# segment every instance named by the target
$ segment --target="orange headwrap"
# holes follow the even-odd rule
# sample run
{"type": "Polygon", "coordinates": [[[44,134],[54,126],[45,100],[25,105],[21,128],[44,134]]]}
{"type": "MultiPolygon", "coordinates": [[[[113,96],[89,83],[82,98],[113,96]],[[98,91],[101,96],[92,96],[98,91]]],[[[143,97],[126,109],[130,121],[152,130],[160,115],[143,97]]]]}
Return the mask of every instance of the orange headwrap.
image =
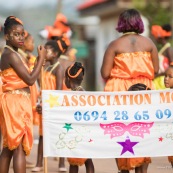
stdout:
{"type": "Polygon", "coordinates": [[[167,31],[162,28],[161,26],[157,25],[153,25],[151,29],[151,31],[152,35],[156,38],[160,38],[169,37],[172,35],[171,31],[167,31]]]}
{"type": "Polygon", "coordinates": [[[18,18],[14,16],[11,16],[10,19],[13,19],[20,23],[22,26],[23,24],[23,22],[18,18]]]}
{"type": "Polygon", "coordinates": [[[46,26],[45,28],[48,32],[48,39],[49,39],[53,36],[61,36],[62,35],[62,31],[59,29],[55,28],[52,26],[46,26]]]}
{"type": "Polygon", "coordinates": [[[56,19],[53,26],[58,29],[62,31],[62,33],[65,33],[69,31],[70,29],[69,24],[68,26],[68,22],[66,16],[62,15],[64,14],[58,13],[56,17],[56,19]]]}

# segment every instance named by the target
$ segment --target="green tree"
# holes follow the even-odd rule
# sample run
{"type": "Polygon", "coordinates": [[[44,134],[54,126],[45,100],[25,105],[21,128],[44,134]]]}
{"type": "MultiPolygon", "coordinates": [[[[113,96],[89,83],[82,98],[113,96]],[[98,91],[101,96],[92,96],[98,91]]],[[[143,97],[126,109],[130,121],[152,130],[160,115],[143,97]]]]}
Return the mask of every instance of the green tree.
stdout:
{"type": "Polygon", "coordinates": [[[171,8],[172,6],[170,1],[170,5],[168,7],[164,7],[160,0],[143,0],[141,1],[137,0],[133,0],[135,6],[144,16],[148,18],[150,25],[150,26],[156,24],[156,25],[160,25],[167,24],[167,23],[171,24],[172,16],[172,10],[171,8]]]}

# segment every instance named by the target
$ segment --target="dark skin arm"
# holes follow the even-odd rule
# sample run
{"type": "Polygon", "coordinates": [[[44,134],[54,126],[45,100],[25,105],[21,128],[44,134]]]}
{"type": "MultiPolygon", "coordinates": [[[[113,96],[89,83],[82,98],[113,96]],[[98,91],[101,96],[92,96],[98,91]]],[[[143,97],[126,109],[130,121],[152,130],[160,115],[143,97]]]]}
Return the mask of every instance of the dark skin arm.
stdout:
{"type": "Polygon", "coordinates": [[[166,51],[166,53],[170,63],[173,62],[173,48],[171,47],[169,47],[166,51]]]}
{"type": "Polygon", "coordinates": [[[103,79],[107,80],[109,78],[111,70],[113,67],[115,54],[113,46],[114,48],[115,44],[116,43],[111,42],[105,52],[102,64],[101,71],[101,75],[103,78],[103,79]]]}
{"type": "Polygon", "coordinates": [[[156,75],[158,73],[159,69],[159,64],[158,53],[157,48],[152,41],[151,45],[152,44],[151,56],[154,69],[154,74],[156,75]]]}
{"type": "Polygon", "coordinates": [[[16,52],[12,52],[8,50],[2,55],[2,70],[12,67],[20,78],[27,84],[30,86],[33,85],[37,78],[39,74],[45,58],[46,52],[45,48],[43,46],[39,46],[38,48],[38,52],[39,56],[37,64],[31,73],[29,73],[27,69],[24,65],[18,54],[14,53],[16,52]],[[6,58],[7,56],[8,58],[8,59],[6,58]]]}
{"type": "Polygon", "coordinates": [[[63,67],[59,64],[55,70],[56,82],[56,90],[62,90],[63,87],[64,73],[63,67]]]}

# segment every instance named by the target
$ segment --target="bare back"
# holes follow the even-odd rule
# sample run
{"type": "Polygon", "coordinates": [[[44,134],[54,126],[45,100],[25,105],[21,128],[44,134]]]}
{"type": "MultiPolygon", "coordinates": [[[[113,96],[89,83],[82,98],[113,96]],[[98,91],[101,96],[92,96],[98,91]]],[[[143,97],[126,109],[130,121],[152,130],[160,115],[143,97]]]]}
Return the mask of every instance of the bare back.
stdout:
{"type": "Polygon", "coordinates": [[[139,52],[139,51],[144,52],[152,52],[155,46],[153,43],[150,39],[137,34],[132,34],[130,35],[124,35],[120,37],[120,38],[115,41],[112,42],[114,51],[116,56],[116,54],[118,54],[122,53],[139,52]]]}
{"type": "Polygon", "coordinates": [[[119,54],[125,53],[138,52],[150,52],[151,56],[152,63],[154,68],[154,73],[157,73],[159,68],[158,57],[158,52],[156,47],[152,41],[151,40],[151,39],[145,37],[138,34],[126,34],[128,35],[124,35],[117,39],[111,42],[105,52],[101,69],[101,74],[104,79],[108,79],[110,75],[111,69],[113,68],[114,64],[114,57],[119,54]]]}

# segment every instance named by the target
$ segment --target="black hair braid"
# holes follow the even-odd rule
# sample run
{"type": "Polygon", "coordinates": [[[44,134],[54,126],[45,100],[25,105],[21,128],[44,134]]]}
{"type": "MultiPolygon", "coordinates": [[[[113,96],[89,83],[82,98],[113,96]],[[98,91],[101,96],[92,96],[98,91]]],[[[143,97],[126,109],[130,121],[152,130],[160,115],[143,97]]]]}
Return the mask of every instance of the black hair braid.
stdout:
{"type": "Polygon", "coordinates": [[[128,91],[132,91],[145,90],[152,90],[146,86],[147,85],[140,83],[138,83],[133,85],[128,89],[128,91]]]}
{"type": "Polygon", "coordinates": [[[13,25],[22,25],[20,22],[15,19],[17,17],[13,16],[10,16],[6,18],[4,25],[4,34],[7,34],[13,25]]]}

